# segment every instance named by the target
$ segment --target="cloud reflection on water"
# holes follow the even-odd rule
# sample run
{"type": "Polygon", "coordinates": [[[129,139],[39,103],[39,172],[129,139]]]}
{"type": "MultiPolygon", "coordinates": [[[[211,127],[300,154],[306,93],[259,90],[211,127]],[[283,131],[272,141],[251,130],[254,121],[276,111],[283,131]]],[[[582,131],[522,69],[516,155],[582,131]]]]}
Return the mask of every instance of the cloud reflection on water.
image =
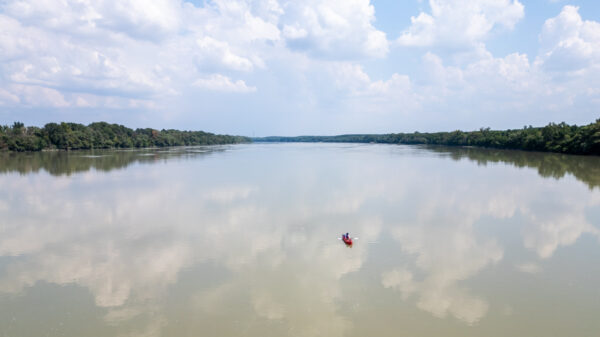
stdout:
{"type": "MultiPolygon", "coordinates": [[[[417,172],[405,172],[413,177],[405,180],[416,208],[408,211],[402,222],[391,229],[392,235],[406,253],[414,257],[414,264],[402,266],[382,273],[382,286],[399,291],[405,300],[415,295],[417,307],[438,317],[444,317],[449,314],[472,326],[487,314],[489,303],[482,296],[472,295],[463,284],[486,268],[498,263],[503,259],[503,246],[496,238],[480,235],[489,218],[514,222],[521,214],[524,247],[534,251],[542,258],[549,258],[558,247],[572,245],[582,234],[598,235],[598,230],[585,218],[585,210],[600,206],[597,196],[580,183],[538,179],[527,172],[508,170],[503,166],[489,166],[482,170],[474,170],[463,161],[457,164],[465,169],[462,173],[443,174],[437,167],[424,166],[417,172]],[[453,180],[445,179],[449,175],[453,180]]],[[[477,149],[469,149],[470,154],[477,154],[477,149]]],[[[533,267],[519,268],[531,272],[533,267]]]]}
{"type": "MultiPolygon", "coordinates": [[[[318,145],[296,145],[285,147],[252,145],[213,157],[207,161],[167,161],[165,165],[134,166],[106,173],[93,171],[58,177],[46,174],[0,175],[0,204],[1,220],[0,256],[8,261],[0,278],[0,293],[22,295],[41,281],[62,285],[74,284],[89,290],[97,307],[105,308],[104,322],[119,327],[140,319],[134,330],[141,335],[162,335],[161,331],[186,334],[172,325],[173,318],[165,303],[181,285],[183,274],[192,273],[194,281],[177,307],[197,317],[186,322],[191,332],[224,317],[238,325],[217,327],[219,335],[239,335],[240,331],[301,336],[340,336],[351,333],[353,323],[338,303],[344,299],[343,277],[361,273],[369,258],[369,244],[389,235],[401,248],[402,256],[391,258],[395,265],[380,270],[380,286],[398,290],[406,302],[415,300],[416,307],[437,317],[451,316],[469,325],[479,323],[493,305],[485,295],[471,290],[467,281],[502,262],[506,247],[501,238],[484,231],[487,218],[510,220],[522,215],[523,246],[548,259],[561,246],[571,245],[583,234],[599,235],[585,215],[585,210],[600,206],[598,193],[575,181],[543,180],[534,173],[497,166],[481,168],[463,160],[452,165],[434,156],[413,157],[407,152],[390,154],[386,146],[337,147],[318,145]],[[361,238],[348,250],[335,237],[347,230],[361,238]],[[223,273],[211,273],[207,266],[213,266],[223,273]]],[[[533,270],[522,261],[523,270],[533,270]]]]}
{"type": "MultiPolygon", "coordinates": [[[[231,302],[248,295],[257,316],[272,320],[286,319],[299,335],[313,336],[316,331],[328,331],[333,335],[341,335],[347,322],[336,314],[335,298],[341,296],[336,283],[344,274],[358,270],[364,261],[366,246],[344,249],[329,228],[307,226],[307,222],[314,221],[325,214],[338,214],[348,207],[331,207],[303,201],[304,196],[292,196],[293,202],[277,200],[282,195],[260,196],[261,186],[231,183],[211,183],[209,178],[200,183],[180,180],[194,179],[194,170],[184,165],[171,167],[168,175],[157,176],[155,168],[116,172],[110,175],[84,173],[70,178],[55,178],[44,174],[31,176],[0,176],[1,186],[11,186],[9,202],[11,207],[3,222],[4,234],[0,240],[1,256],[13,256],[0,283],[0,292],[18,294],[40,281],[64,285],[76,284],[90,290],[97,306],[107,308],[106,321],[112,324],[137,317],[162,299],[177,280],[180,272],[204,261],[217,261],[237,276],[215,288],[205,289],[191,299],[200,300],[213,311],[239,288],[250,291],[247,295],[237,293],[231,302]],[[320,312],[321,324],[310,323],[316,312],[320,312]]],[[[376,237],[378,232],[366,231],[364,238],[376,237]]],[[[360,200],[351,200],[352,205],[361,204],[360,200]]],[[[266,186],[272,192],[277,186],[266,186]]]]}

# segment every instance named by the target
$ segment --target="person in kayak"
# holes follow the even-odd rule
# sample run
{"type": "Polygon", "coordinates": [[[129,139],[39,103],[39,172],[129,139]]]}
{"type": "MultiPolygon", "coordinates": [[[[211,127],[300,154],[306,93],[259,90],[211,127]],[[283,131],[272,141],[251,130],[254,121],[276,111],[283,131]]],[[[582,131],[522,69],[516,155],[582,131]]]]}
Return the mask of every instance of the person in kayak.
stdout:
{"type": "Polygon", "coordinates": [[[345,236],[346,239],[349,239],[349,233],[346,233],[345,236]]]}

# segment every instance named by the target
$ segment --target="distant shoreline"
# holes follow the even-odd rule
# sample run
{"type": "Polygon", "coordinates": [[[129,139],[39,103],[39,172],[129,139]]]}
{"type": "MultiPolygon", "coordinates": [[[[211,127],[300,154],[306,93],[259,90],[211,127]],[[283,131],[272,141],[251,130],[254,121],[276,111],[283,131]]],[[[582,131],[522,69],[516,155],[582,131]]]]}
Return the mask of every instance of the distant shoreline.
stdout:
{"type": "Polygon", "coordinates": [[[533,127],[529,126],[522,129],[518,129],[499,131],[483,128],[477,131],[464,132],[459,130],[451,132],[421,133],[359,134],[352,134],[332,136],[308,136],[282,137],[276,136],[252,138],[252,142],[317,142],[340,143],[369,143],[421,145],[470,146],[475,147],[545,152],[584,155],[600,155],[600,118],[594,123],[583,126],[569,125],[565,123],[556,124],[551,123],[544,127],[533,127]]]}
{"type": "Polygon", "coordinates": [[[85,125],[74,123],[48,123],[42,128],[31,126],[27,127],[17,121],[11,126],[0,126],[0,151],[22,152],[29,151],[43,151],[141,148],[205,145],[221,145],[258,142],[316,142],[339,143],[370,143],[389,144],[457,146],[547,152],[583,155],[600,155],[600,118],[593,123],[581,126],[551,123],[544,127],[535,127],[527,126],[522,129],[502,130],[492,130],[488,128],[466,132],[461,131],[426,133],[350,134],[331,136],[307,136],[285,137],[275,136],[250,138],[243,136],[221,135],[201,131],[159,130],[148,128],[133,130],[122,125],[98,122],[85,125]]]}

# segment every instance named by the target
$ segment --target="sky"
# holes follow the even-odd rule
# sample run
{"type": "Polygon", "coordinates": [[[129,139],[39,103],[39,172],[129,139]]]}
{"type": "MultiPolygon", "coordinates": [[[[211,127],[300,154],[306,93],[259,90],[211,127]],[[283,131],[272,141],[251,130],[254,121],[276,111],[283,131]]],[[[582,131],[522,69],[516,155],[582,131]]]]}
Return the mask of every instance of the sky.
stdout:
{"type": "Polygon", "coordinates": [[[0,0],[0,125],[20,121],[30,126],[63,121],[82,123],[105,121],[133,127],[171,128],[253,136],[331,135],[335,134],[465,130],[521,128],[526,125],[542,126],[554,121],[580,125],[600,119],[600,2],[592,0],[311,0],[296,1],[280,0],[152,0],[0,0]]]}

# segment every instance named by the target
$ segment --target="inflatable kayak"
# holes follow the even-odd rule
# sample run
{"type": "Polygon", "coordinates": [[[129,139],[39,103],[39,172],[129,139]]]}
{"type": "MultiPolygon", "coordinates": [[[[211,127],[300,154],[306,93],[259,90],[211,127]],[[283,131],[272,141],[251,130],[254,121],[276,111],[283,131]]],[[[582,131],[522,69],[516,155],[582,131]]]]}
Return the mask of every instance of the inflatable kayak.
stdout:
{"type": "Polygon", "coordinates": [[[345,244],[348,245],[352,245],[352,239],[350,238],[343,237],[342,239],[345,244]]]}

